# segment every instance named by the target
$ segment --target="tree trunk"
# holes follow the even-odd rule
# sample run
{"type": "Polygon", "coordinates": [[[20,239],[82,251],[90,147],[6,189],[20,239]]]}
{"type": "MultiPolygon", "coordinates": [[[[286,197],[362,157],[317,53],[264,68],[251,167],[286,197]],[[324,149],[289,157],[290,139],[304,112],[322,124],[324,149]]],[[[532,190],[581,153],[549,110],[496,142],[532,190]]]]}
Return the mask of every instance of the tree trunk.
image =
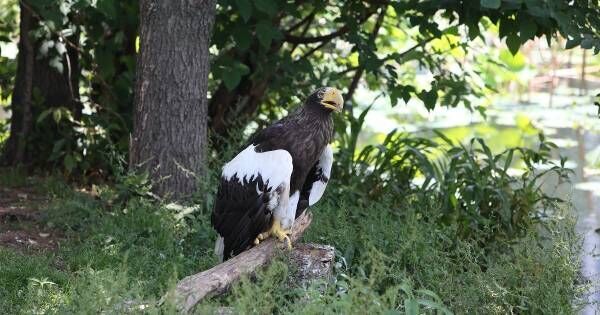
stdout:
{"type": "Polygon", "coordinates": [[[134,129],[130,150],[130,168],[148,171],[154,184],[154,189],[157,194],[164,197],[185,198],[196,190],[198,178],[202,176],[207,138],[207,95],[209,67],[209,45],[215,14],[216,0],[160,1],[140,0],[140,52],[137,63],[134,120],[134,129]]]}
{"type": "Polygon", "coordinates": [[[67,47],[67,53],[63,58],[63,69],[62,73],[50,66],[48,58],[38,58],[39,46],[30,36],[30,32],[38,27],[39,20],[29,6],[24,2],[20,2],[20,20],[19,53],[17,59],[17,71],[11,105],[11,122],[10,133],[1,160],[1,164],[14,166],[21,164],[28,165],[32,163],[40,164],[46,162],[55,140],[59,139],[58,126],[53,122],[47,121],[43,124],[36,124],[39,114],[47,108],[61,106],[71,109],[74,117],[78,117],[81,111],[78,88],[79,73],[78,56],[76,51],[72,47],[67,47]]]}

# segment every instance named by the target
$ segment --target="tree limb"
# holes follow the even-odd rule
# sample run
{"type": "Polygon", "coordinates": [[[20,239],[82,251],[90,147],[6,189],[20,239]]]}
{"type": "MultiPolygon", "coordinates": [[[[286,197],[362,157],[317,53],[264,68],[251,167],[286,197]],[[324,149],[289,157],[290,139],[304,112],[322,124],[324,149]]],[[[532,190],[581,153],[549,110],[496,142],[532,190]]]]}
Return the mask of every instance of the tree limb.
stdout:
{"type": "MultiPolygon", "coordinates": [[[[302,37],[305,36],[314,20],[315,16],[315,14],[314,13],[310,15],[302,31],[300,36],[302,37]]],[[[290,55],[293,55],[293,53],[297,47],[298,47],[299,43],[294,43],[290,51],[290,55]]]]}
{"type": "Polygon", "coordinates": [[[312,20],[315,17],[317,9],[315,8],[310,14],[305,17],[300,21],[289,28],[286,32],[286,33],[290,33],[312,20]]]}
{"type": "MultiPolygon", "coordinates": [[[[350,31],[349,25],[344,25],[336,31],[326,35],[316,36],[312,37],[296,36],[289,33],[284,33],[284,41],[294,44],[307,44],[328,41],[340,36],[350,31]]],[[[377,10],[373,10],[375,11],[370,12],[360,19],[357,24],[361,24],[368,20],[371,16],[377,12],[377,10]]]]}
{"type": "MultiPolygon", "coordinates": [[[[346,104],[351,104],[351,100],[361,78],[364,71],[364,66],[359,66],[354,76],[348,89],[348,91],[344,97],[346,101],[344,105],[344,109],[348,109],[350,107],[346,104]]],[[[369,41],[375,41],[382,24],[384,20],[386,11],[386,7],[385,6],[381,8],[381,11],[378,16],[369,41]]]]}
{"type": "Polygon", "coordinates": [[[309,50],[300,57],[299,60],[301,60],[305,59],[310,56],[318,50],[325,46],[326,45],[331,41],[329,40],[321,42],[319,45],[318,45],[309,50]]]}
{"type": "Polygon", "coordinates": [[[349,27],[345,25],[336,31],[326,35],[310,37],[305,37],[297,36],[289,34],[285,34],[284,40],[291,43],[296,44],[306,44],[320,42],[330,40],[346,33],[349,31],[349,27]]]}
{"type": "MultiPolygon", "coordinates": [[[[177,285],[174,294],[175,301],[181,311],[188,312],[191,310],[203,299],[209,296],[221,294],[227,291],[230,286],[244,275],[251,274],[258,268],[263,266],[273,258],[279,249],[285,248],[284,244],[274,239],[270,238],[256,246],[222,263],[202,272],[184,278],[177,285]]],[[[296,219],[290,239],[294,244],[309,226],[312,220],[312,214],[306,211],[301,216],[296,219]]]]}

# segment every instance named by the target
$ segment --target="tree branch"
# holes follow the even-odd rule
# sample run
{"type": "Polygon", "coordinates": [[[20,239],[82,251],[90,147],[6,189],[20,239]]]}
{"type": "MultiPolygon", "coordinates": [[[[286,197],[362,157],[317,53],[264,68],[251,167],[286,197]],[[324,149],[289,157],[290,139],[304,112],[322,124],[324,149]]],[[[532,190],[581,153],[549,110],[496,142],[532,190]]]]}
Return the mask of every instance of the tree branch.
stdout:
{"type": "Polygon", "coordinates": [[[290,33],[294,31],[303,25],[310,21],[315,17],[317,9],[315,8],[312,12],[300,21],[289,28],[285,33],[290,33]]]}
{"type": "MultiPolygon", "coordinates": [[[[188,312],[194,308],[201,300],[209,296],[225,293],[230,286],[244,275],[250,274],[256,271],[259,267],[263,266],[273,258],[277,252],[277,249],[281,249],[286,246],[282,243],[271,238],[262,242],[258,245],[212,268],[194,275],[189,276],[183,279],[177,284],[174,294],[175,301],[181,311],[188,312]]],[[[290,239],[294,244],[309,226],[312,220],[312,214],[306,211],[301,216],[296,219],[290,239]]]]}
{"type": "Polygon", "coordinates": [[[331,41],[329,40],[325,41],[324,41],[315,47],[314,47],[308,51],[303,55],[298,59],[301,60],[302,60],[312,55],[312,54],[326,45],[331,41]]]}
{"type": "MultiPolygon", "coordinates": [[[[301,37],[305,36],[314,20],[315,16],[315,14],[311,14],[310,18],[308,19],[306,24],[301,33],[301,37]]],[[[299,43],[294,43],[290,51],[290,55],[292,55],[296,48],[298,47],[299,43]]]]}
{"type": "Polygon", "coordinates": [[[78,53],[83,54],[83,52],[81,48],[76,44],[71,41],[65,36],[60,32],[54,30],[46,24],[45,20],[28,4],[25,1],[21,0],[18,2],[26,9],[42,24],[47,27],[47,29],[62,40],[68,45],[75,49],[78,53]]]}
{"type": "MultiPolygon", "coordinates": [[[[354,76],[348,89],[348,91],[344,97],[345,100],[344,107],[345,110],[349,109],[353,95],[356,89],[364,71],[364,66],[360,65],[354,76]]],[[[374,42],[377,36],[385,17],[386,9],[385,5],[381,9],[369,40],[374,42]]]]}
{"type": "MultiPolygon", "coordinates": [[[[344,25],[336,31],[326,35],[317,36],[311,37],[297,36],[293,35],[288,32],[285,33],[284,37],[284,41],[294,44],[307,44],[320,42],[332,40],[332,39],[340,36],[350,31],[349,25],[344,25]]],[[[374,10],[374,11],[370,12],[358,21],[358,24],[362,24],[367,20],[374,14],[378,11],[374,10]]]]}
{"type": "Polygon", "coordinates": [[[284,40],[290,43],[297,44],[306,44],[320,42],[330,40],[337,37],[341,36],[349,31],[349,27],[346,25],[335,31],[326,35],[310,37],[305,37],[297,36],[289,34],[285,34],[284,40]]]}

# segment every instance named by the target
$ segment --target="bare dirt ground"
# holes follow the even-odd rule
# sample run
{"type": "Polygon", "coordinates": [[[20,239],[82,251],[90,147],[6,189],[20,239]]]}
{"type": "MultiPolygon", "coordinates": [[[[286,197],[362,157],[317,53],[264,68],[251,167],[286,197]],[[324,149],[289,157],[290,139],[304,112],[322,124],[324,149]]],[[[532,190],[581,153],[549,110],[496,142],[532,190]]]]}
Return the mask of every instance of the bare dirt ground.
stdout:
{"type": "Polygon", "coordinates": [[[59,247],[61,237],[60,233],[45,226],[42,222],[42,214],[48,203],[47,197],[39,194],[33,189],[26,187],[0,187],[0,246],[12,248],[25,251],[30,250],[53,250],[59,247]]]}

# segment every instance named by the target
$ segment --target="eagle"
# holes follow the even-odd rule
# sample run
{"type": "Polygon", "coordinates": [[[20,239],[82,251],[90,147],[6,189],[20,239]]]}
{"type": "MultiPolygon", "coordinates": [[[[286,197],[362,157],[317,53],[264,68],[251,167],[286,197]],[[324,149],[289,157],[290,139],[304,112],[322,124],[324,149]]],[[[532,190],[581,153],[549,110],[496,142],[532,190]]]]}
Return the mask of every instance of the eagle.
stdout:
{"type": "Polygon", "coordinates": [[[298,109],[287,116],[254,134],[235,157],[223,166],[218,190],[211,217],[211,223],[219,235],[215,245],[215,253],[224,260],[236,255],[250,247],[269,237],[274,237],[291,247],[289,236],[293,227],[294,220],[322,197],[330,177],[333,159],[333,152],[330,144],[334,134],[332,113],[341,111],[343,104],[343,97],[338,89],[330,87],[322,87],[313,92],[298,109]]]}

